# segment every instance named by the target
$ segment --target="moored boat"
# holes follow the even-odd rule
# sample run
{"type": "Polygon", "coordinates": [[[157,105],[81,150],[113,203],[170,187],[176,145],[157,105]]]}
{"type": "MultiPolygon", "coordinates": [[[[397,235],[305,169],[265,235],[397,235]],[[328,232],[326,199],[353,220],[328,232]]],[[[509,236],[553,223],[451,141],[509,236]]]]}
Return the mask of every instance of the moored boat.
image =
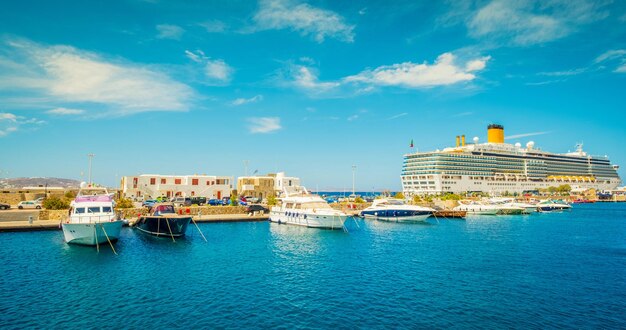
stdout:
{"type": "Polygon", "coordinates": [[[192,216],[181,215],[177,214],[172,203],[160,203],[153,205],[148,216],[140,216],[134,225],[135,228],[141,231],[155,236],[178,237],[185,235],[188,226],[192,219],[192,216]]]}
{"type": "Polygon", "coordinates": [[[321,196],[309,194],[303,186],[302,190],[290,193],[286,191],[281,199],[280,205],[271,208],[269,220],[273,222],[297,225],[316,228],[335,229],[343,229],[344,224],[348,217],[348,215],[342,211],[333,209],[321,196]]]}
{"type": "Polygon", "coordinates": [[[467,212],[467,215],[495,215],[498,213],[499,209],[493,205],[485,204],[476,201],[466,200],[459,201],[459,205],[452,209],[455,211],[463,211],[467,212]]]}
{"type": "Polygon", "coordinates": [[[404,201],[396,199],[376,199],[371,206],[361,211],[360,215],[366,218],[384,221],[405,222],[409,222],[424,221],[436,211],[430,208],[416,205],[408,205],[404,203],[404,201]]]}
{"type": "Polygon", "coordinates": [[[61,225],[66,243],[74,244],[87,245],[93,246],[113,242],[118,240],[123,223],[114,213],[114,203],[112,197],[104,187],[86,187],[83,183],[77,197],[71,202],[68,218],[61,225]]]}
{"type": "Polygon", "coordinates": [[[537,204],[537,208],[539,212],[551,212],[558,211],[571,210],[572,206],[562,201],[554,200],[547,200],[540,202],[537,204]]]}

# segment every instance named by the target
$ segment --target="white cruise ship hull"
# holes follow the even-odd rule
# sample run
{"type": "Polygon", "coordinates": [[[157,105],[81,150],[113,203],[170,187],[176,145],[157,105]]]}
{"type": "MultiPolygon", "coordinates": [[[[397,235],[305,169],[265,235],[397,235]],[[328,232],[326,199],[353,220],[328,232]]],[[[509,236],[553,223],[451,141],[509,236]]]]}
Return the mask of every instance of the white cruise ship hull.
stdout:
{"type": "Polygon", "coordinates": [[[116,241],[119,237],[123,222],[121,219],[116,221],[92,223],[66,223],[62,224],[64,236],[66,242],[72,244],[88,245],[93,246],[108,243],[108,240],[112,241],[116,241]]]}
{"type": "Polygon", "coordinates": [[[324,214],[308,213],[302,212],[302,213],[278,211],[272,211],[269,218],[271,222],[290,224],[314,228],[335,229],[343,229],[344,224],[348,217],[347,215],[338,215],[324,214]]]}

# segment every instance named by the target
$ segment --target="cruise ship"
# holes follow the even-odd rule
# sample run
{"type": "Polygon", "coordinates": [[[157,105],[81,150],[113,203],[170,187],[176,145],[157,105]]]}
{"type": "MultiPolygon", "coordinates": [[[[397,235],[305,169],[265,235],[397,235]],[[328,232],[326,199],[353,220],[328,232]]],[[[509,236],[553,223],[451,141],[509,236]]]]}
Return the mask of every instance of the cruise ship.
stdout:
{"type": "Polygon", "coordinates": [[[496,124],[488,125],[487,143],[479,143],[479,138],[475,137],[472,143],[466,144],[464,135],[456,137],[456,146],[430,152],[417,152],[404,155],[401,178],[403,190],[405,195],[474,192],[484,192],[496,195],[506,193],[523,193],[553,186],[570,185],[572,189],[580,191],[592,188],[599,190],[613,190],[622,182],[617,172],[618,166],[612,165],[607,157],[599,157],[588,155],[579,144],[576,151],[563,154],[545,152],[535,147],[534,142],[528,142],[524,148],[520,143],[510,144],[504,142],[504,126],[496,124]]]}

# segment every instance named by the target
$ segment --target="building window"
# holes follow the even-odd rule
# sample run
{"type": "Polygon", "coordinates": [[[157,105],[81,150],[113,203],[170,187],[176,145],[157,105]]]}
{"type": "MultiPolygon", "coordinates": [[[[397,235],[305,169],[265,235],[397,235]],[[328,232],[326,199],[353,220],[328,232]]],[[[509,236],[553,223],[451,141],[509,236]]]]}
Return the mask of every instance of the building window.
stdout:
{"type": "Polygon", "coordinates": [[[192,179],[192,185],[198,185],[199,180],[196,178],[197,179],[192,179]]]}
{"type": "Polygon", "coordinates": [[[181,179],[177,178],[176,180],[175,178],[175,184],[181,184],[181,179]]]}
{"type": "Polygon", "coordinates": [[[166,178],[161,178],[160,183],[162,184],[166,184],[166,178]]]}
{"type": "Polygon", "coordinates": [[[156,178],[150,178],[150,183],[151,185],[155,185],[156,183],[156,178]]]}
{"type": "Polygon", "coordinates": [[[211,184],[211,181],[206,181],[206,184],[207,186],[211,184]]]}
{"type": "Polygon", "coordinates": [[[138,185],[138,178],[134,177],[136,178],[133,178],[133,188],[136,189],[138,185]]]}

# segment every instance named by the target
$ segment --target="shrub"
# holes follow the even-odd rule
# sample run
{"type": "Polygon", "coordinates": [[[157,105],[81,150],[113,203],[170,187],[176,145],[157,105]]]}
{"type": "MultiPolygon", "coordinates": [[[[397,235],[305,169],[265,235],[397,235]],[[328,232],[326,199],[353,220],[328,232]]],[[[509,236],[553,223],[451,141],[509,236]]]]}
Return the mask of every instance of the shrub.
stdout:
{"type": "Polygon", "coordinates": [[[236,195],[232,194],[230,198],[230,205],[233,206],[237,206],[238,204],[238,199],[236,195]]]}
{"type": "Polygon", "coordinates": [[[450,200],[458,200],[462,199],[461,196],[453,193],[447,193],[443,195],[442,195],[440,199],[443,201],[450,200]]]}
{"type": "Polygon", "coordinates": [[[366,202],[360,197],[356,197],[355,202],[356,203],[358,203],[361,204],[366,202]]]}
{"type": "Polygon", "coordinates": [[[394,196],[394,198],[399,199],[405,199],[405,197],[403,193],[401,192],[397,192],[394,196]]]}
{"type": "Polygon", "coordinates": [[[116,201],[116,208],[134,208],[134,204],[131,199],[125,198],[121,198],[116,201]]]}
{"type": "Polygon", "coordinates": [[[76,196],[73,191],[67,191],[66,193],[65,191],[64,197],[68,199],[74,199],[76,196]]]}
{"type": "Polygon", "coordinates": [[[52,210],[58,210],[69,209],[70,203],[67,199],[63,198],[64,199],[54,196],[48,198],[44,200],[42,205],[45,209],[52,210]]]}

